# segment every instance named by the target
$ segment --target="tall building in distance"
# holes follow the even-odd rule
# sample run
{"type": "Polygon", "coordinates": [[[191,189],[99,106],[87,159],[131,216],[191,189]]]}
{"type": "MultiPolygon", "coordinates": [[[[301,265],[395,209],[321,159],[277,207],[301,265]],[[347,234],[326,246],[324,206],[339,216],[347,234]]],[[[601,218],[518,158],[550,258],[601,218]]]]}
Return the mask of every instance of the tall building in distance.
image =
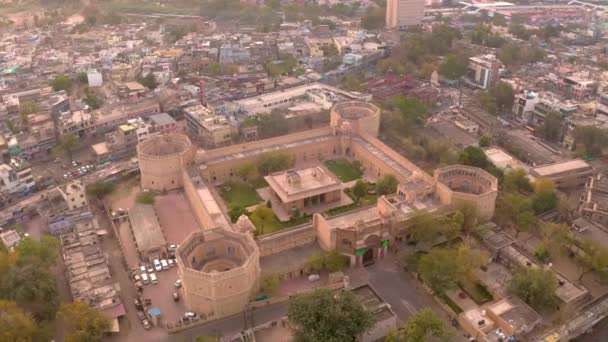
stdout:
{"type": "Polygon", "coordinates": [[[424,15],[425,0],[387,0],[386,25],[388,29],[404,29],[408,27],[420,25],[422,22],[424,15]]]}

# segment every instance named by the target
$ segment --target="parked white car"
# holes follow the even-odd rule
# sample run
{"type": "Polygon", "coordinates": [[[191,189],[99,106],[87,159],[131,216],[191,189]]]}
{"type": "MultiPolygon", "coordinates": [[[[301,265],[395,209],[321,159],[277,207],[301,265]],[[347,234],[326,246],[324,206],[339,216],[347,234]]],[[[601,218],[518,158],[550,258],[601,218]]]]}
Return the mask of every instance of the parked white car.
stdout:
{"type": "Polygon", "coordinates": [[[153,264],[154,262],[154,269],[158,272],[162,271],[162,266],[159,260],[158,259],[154,259],[153,264]]]}

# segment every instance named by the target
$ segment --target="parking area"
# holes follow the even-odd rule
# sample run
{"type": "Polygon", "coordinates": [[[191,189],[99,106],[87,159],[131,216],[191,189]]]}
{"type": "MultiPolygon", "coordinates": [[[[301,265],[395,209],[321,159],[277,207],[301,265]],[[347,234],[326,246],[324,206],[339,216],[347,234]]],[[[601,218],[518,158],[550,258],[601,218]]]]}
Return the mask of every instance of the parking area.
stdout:
{"type": "Polygon", "coordinates": [[[168,244],[179,244],[192,232],[201,229],[187,200],[183,192],[174,192],[166,195],[160,195],[155,198],[154,206],[161,226],[163,230],[165,238],[168,244]]]}
{"type": "Polygon", "coordinates": [[[153,284],[143,285],[142,297],[151,301],[151,305],[147,307],[148,311],[151,308],[158,308],[161,314],[160,319],[161,325],[168,323],[173,323],[183,316],[187,310],[183,302],[181,287],[180,289],[175,287],[175,283],[178,278],[177,273],[177,266],[169,269],[158,272],[154,272],[158,280],[157,284],[153,284]],[[178,293],[179,298],[178,302],[174,300],[173,295],[174,292],[178,293]]]}

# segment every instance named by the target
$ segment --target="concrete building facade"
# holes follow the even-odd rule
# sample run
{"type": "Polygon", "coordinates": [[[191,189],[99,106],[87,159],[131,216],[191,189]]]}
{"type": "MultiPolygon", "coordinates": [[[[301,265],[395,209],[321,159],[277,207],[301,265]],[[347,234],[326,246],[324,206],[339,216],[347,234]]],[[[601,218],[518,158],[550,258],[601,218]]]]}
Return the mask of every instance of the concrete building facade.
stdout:
{"type": "Polygon", "coordinates": [[[387,29],[404,29],[408,27],[421,25],[424,17],[424,12],[425,0],[387,0],[386,25],[387,29]]]}

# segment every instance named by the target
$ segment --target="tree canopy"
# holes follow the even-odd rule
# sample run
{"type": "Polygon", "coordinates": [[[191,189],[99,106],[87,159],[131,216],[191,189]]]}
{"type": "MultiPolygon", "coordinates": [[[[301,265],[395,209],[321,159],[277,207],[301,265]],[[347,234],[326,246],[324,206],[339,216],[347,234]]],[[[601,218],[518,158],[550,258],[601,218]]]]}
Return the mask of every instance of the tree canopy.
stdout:
{"type": "Polygon", "coordinates": [[[445,59],[440,65],[438,70],[439,74],[446,78],[450,80],[456,80],[465,75],[467,71],[468,65],[468,61],[464,57],[453,54],[449,54],[445,59]]]}
{"type": "Polygon", "coordinates": [[[576,144],[583,147],[583,152],[590,156],[595,157],[601,156],[603,151],[604,147],[608,141],[608,136],[605,130],[595,126],[577,126],[574,130],[573,134],[575,139],[576,144]]]}
{"type": "Polygon", "coordinates": [[[418,263],[417,268],[420,275],[427,285],[437,294],[442,293],[447,290],[456,286],[457,281],[467,281],[475,279],[478,269],[485,264],[487,257],[478,251],[474,249],[467,243],[463,243],[456,249],[434,248],[429,253],[422,256],[418,263]]]}
{"type": "Polygon", "coordinates": [[[554,111],[550,111],[546,116],[544,122],[539,128],[539,133],[546,139],[550,141],[557,142],[561,139],[563,128],[563,116],[558,112],[554,111]]]}
{"type": "Polygon", "coordinates": [[[76,302],[62,304],[57,315],[62,322],[65,328],[65,342],[84,342],[82,341],[93,342],[102,341],[104,333],[110,329],[110,319],[103,313],[91,307],[86,303],[81,301],[74,301],[76,302]]]}
{"type": "Polygon", "coordinates": [[[385,340],[387,342],[420,342],[448,340],[451,335],[446,328],[441,318],[431,308],[424,308],[419,311],[407,321],[403,329],[390,333],[385,340]]]}
{"type": "Polygon", "coordinates": [[[377,181],[376,188],[378,194],[381,195],[385,195],[395,193],[397,189],[398,182],[395,176],[391,174],[389,174],[384,176],[377,181]]]}
{"type": "Polygon", "coordinates": [[[351,341],[372,327],[374,323],[372,314],[366,309],[356,295],[349,291],[334,292],[326,289],[320,289],[307,294],[298,295],[289,300],[288,307],[288,319],[293,326],[294,340],[299,342],[316,341],[336,342],[351,341]]]}
{"type": "Polygon", "coordinates": [[[28,342],[33,340],[36,336],[37,332],[36,333],[37,328],[35,323],[31,316],[25,312],[13,301],[0,300],[0,341],[28,342]]]}
{"type": "Polygon", "coordinates": [[[289,168],[293,165],[293,161],[290,156],[282,153],[268,153],[260,158],[258,165],[258,172],[262,175],[267,175],[271,173],[284,170],[289,168]]]}
{"type": "Polygon", "coordinates": [[[552,271],[539,268],[529,268],[515,274],[508,285],[508,291],[517,296],[537,310],[542,309],[554,309],[557,304],[557,298],[554,291],[557,287],[557,282],[552,271]]]}
{"type": "Polygon", "coordinates": [[[49,82],[50,86],[52,87],[54,91],[60,91],[62,90],[69,91],[72,85],[72,81],[67,76],[63,75],[59,75],[49,82]]]}
{"type": "Polygon", "coordinates": [[[60,136],[54,149],[55,153],[66,153],[71,162],[73,157],[72,153],[79,145],[78,139],[74,134],[70,134],[60,136]]]}

